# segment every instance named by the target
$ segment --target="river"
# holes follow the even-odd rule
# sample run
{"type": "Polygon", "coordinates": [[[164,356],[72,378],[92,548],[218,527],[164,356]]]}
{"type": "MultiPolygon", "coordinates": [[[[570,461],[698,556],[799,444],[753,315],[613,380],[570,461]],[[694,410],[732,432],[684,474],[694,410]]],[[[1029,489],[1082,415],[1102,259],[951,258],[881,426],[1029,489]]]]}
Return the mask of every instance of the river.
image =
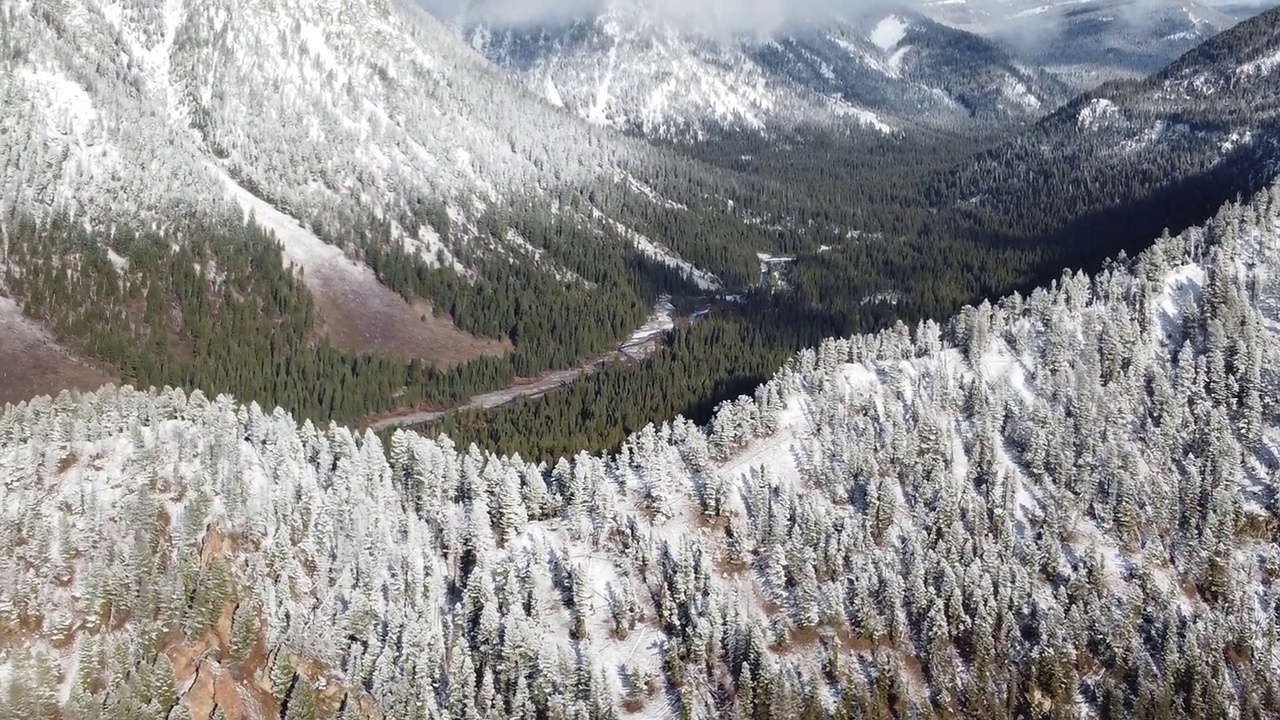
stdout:
{"type": "Polygon", "coordinates": [[[533,379],[521,380],[505,388],[472,397],[465,403],[448,410],[434,411],[409,411],[382,418],[368,425],[375,431],[413,426],[434,422],[454,412],[492,409],[513,403],[519,399],[539,397],[555,390],[565,387],[611,363],[622,361],[638,362],[651,356],[661,347],[664,335],[675,327],[675,308],[669,297],[663,296],[658,300],[645,324],[611,351],[591,359],[574,368],[548,373],[533,379]]]}

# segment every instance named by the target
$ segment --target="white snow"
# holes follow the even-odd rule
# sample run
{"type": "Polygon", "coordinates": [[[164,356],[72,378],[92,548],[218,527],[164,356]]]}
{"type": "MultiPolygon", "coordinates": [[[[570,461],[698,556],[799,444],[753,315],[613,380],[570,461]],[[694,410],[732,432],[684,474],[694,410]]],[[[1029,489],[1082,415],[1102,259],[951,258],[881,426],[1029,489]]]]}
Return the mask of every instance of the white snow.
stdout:
{"type": "Polygon", "coordinates": [[[463,268],[453,257],[443,242],[441,235],[433,228],[427,225],[422,225],[416,235],[405,235],[402,239],[406,252],[414,253],[430,267],[439,267],[443,261],[462,274],[463,268]]]}
{"type": "Polygon", "coordinates": [[[602,76],[599,80],[596,88],[594,101],[587,112],[587,118],[590,122],[603,125],[608,122],[607,110],[611,98],[610,93],[610,88],[614,75],[615,64],[617,60],[617,51],[615,47],[610,49],[606,68],[602,76]]]}
{"type": "Polygon", "coordinates": [[[301,36],[304,44],[309,52],[318,59],[327,70],[341,72],[341,67],[333,52],[325,41],[323,29],[312,23],[301,20],[301,36]]]}
{"type": "Polygon", "coordinates": [[[336,272],[346,274],[360,274],[358,265],[344,255],[342,250],[323,241],[293,218],[286,215],[267,202],[256,196],[241,186],[223,170],[211,164],[210,168],[224,184],[229,197],[242,207],[246,215],[252,215],[257,223],[275,234],[281,244],[286,261],[305,269],[308,279],[322,272],[336,272]]]}
{"type": "Polygon", "coordinates": [[[1085,107],[1081,109],[1077,117],[1077,128],[1082,129],[1092,129],[1108,119],[1120,117],[1120,111],[1113,101],[1103,98],[1095,98],[1085,107]]]}
{"type": "Polygon", "coordinates": [[[777,423],[778,430],[774,435],[754,441],[720,467],[720,473],[727,478],[743,481],[753,472],[768,473],[779,481],[798,485],[801,479],[795,453],[809,427],[802,402],[799,398],[792,397],[788,402],[787,408],[780,414],[777,423]]]}
{"type": "Polygon", "coordinates": [[[889,68],[896,74],[901,72],[902,64],[905,57],[915,46],[907,45],[896,49],[887,61],[889,68]]]}
{"type": "Polygon", "coordinates": [[[909,25],[902,17],[895,15],[890,15],[879,22],[869,35],[871,42],[885,51],[892,49],[904,38],[909,25]]]}
{"type": "Polygon", "coordinates": [[[106,251],[109,260],[117,270],[127,270],[129,266],[129,260],[126,258],[120,255],[114,250],[108,247],[106,251]]]}
{"type": "Polygon", "coordinates": [[[842,99],[832,97],[832,108],[835,115],[839,117],[851,117],[864,126],[874,129],[882,133],[889,134],[894,133],[894,128],[882,120],[878,115],[871,111],[853,106],[842,99]]]}
{"type": "Polygon", "coordinates": [[[654,189],[628,173],[625,177],[628,184],[633,190],[640,193],[653,202],[671,210],[689,210],[686,205],[671,200],[663,196],[654,189]]]}
{"type": "Polygon", "coordinates": [[[73,136],[85,136],[99,118],[93,100],[84,88],[61,73],[39,70],[20,69],[18,75],[28,86],[30,90],[43,94],[46,99],[45,107],[51,136],[58,137],[73,136]]]}
{"type": "Polygon", "coordinates": [[[880,383],[878,375],[875,370],[862,364],[847,364],[841,367],[841,372],[837,379],[838,387],[846,396],[856,391],[860,391],[869,393],[878,388],[880,383]]]}
{"type": "Polygon", "coordinates": [[[693,265],[668,249],[653,242],[641,234],[632,231],[626,234],[638,251],[650,258],[672,269],[680,271],[683,275],[700,289],[706,291],[717,291],[722,287],[718,278],[714,275],[693,265]]]}
{"type": "Polygon", "coordinates": [[[980,369],[985,380],[990,384],[1007,383],[1027,405],[1033,404],[1036,396],[1029,384],[1025,367],[1021,361],[1015,358],[1003,341],[993,343],[988,353],[981,358],[980,369]]]}
{"type": "Polygon", "coordinates": [[[79,670],[80,656],[74,649],[64,655],[60,663],[63,676],[57,692],[58,704],[65,706],[69,701],[76,683],[79,670]]]}
{"type": "Polygon", "coordinates": [[[1167,323],[1181,324],[1181,309],[1186,303],[1199,297],[1206,278],[1204,268],[1197,264],[1188,264],[1174,270],[1165,280],[1163,291],[1155,298],[1154,309],[1163,317],[1157,318],[1167,323]]]}
{"type": "Polygon", "coordinates": [[[639,328],[620,346],[619,351],[623,355],[637,359],[641,358],[645,355],[644,348],[655,342],[663,334],[675,328],[675,309],[669,298],[665,296],[660,298],[648,320],[639,328]]]}
{"type": "Polygon", "coordinates": [[[552,78],[547,75],[544,85],[544,95],[549,103],[558,108],[564,108],[565,104],[560,92],[552,78]]]}
{"type": "Polygon", "coordinates": [[[1023,10],[1015,13],[1008,17],[1013,18],[1022,18],[1042,14],[1050,10],[1052,6],[1044,5],[1023,10]]]}
{"type": "Polygon", "coordinates": [[[1237,76],[1247,77],[1253,75],[1267,75],[1280,66],[1280,49],[1268,55],[1253,61],[1240,65],[1235,72],[1237,76]]]}
{"type": "Polygon", "coordinates": [[[1025,84],[1013,77],[1009,76],[1005,76],[1002,81],[1001,90],[1002,94],[1008,99],[1023,106],[1034,109],[1041,107],[1041,102],[1039,98],[1035,96],[1025,84]]]}

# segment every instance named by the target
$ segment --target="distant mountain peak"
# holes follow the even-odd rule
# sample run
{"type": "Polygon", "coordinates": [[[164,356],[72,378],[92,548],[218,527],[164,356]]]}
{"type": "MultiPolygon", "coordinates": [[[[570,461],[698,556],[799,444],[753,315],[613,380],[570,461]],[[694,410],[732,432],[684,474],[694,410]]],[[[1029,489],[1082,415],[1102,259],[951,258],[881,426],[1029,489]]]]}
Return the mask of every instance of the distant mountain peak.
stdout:
{"type": "Polygon", "coordinates": [[[791,23],[775,31],[714,32],[673,20],[634,0],[621,0],[575,17],[561,17],[543,24],[506,25],[485,21],[483,13],[454,18],[454,26],[485,56],[523,79],[530,90],[594,123],[666,140],[696,140],[724,130],[762,132],[804,125],[892,132],[904,131],[917,124],[950,125],[978,120],[1027,117],[1063,98],[1065,89],[1051,77],[1022,66],[998,45],[904,9],[888,9],[825,22],[791,23]]]}

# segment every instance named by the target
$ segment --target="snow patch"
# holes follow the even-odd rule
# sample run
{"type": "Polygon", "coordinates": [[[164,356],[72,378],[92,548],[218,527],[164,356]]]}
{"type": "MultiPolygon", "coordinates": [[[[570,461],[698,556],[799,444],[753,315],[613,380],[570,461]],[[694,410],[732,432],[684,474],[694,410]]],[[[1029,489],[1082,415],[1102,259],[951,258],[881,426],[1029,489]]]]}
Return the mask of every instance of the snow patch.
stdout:
{"type": "Polygon", "coordinates": [[[845,117],[852,118],[864,126],[885,134],[890,134],[894,132],[894,127],[884,122],[876,113],[852,105],[841,99],[832,97],[832,112],[838,117],[845,117]]]}
{"type": "Polygon", "coordinates": [[[619,352],[623,355],[633,359],[641,359],[648,354],[648,349],[664,334],[674,329],[675,325],[675,308],[669,297],[663,296],[658,302],[646,323],[636,330],[619,348],[619,352]]]}
{"type": "Polygon", "coordinates": [[[1199,298],[1206,280],[1205,269],[1197,264],[1186,264],[1175,270],[1166,277],[1162,292],[1155,298],[1154,305],[1155,311],[1159,313],[1166,326],[1172,325],[1181,326],[1181,308],[1189,302],[1195,302],[1199,298]]]}
{"type": "Polygon", "coordinates": [[[1022,106],[1033,109],[1038,108],[1042,105],[1039,98],[1035,96],[1025,84],[1013,77],[1007,76],[1002,80],[1001,91],[1005,98],[1022,106]]]}
{"type": "Polygon", "coordinates": [[[1081,109],[1077,117],[1077,128],[1083,130],[1093,129],[1108,120],[1121,117],[1119,109],[1113,101],[1102,98],[1094,98],[1085,107],[1081,109]]]}
{"type": "Polygon", "coordinates": [[[648,238],[614,221],[613,226],[622,233],[642,255],[678,272],[703,291],[717,291],[723,287],[715,275],[688,262],[672,251],[652,241],[648,238]]]}
{"type": "Polygon", "coordinates": [[[871,42],[885,51],[891,50],[904,38],[909,25],[906,20],[896,15],[890,15],[880,21],[870,34],[869,38],[871,42]]]}
{"type": "Polygon", "coordinates": [[[551,105],[560,108],[564,108],[565,104],[560,92],[552,78],[547,75],[544,85],[544,96],[551,105]]]}
{"type": "Polygon", "coordinates": [[[1280,50],[1253,61],[1241,65],[1235,70],[1235,74],[1239,77],[1248,77],[1254,75],[1268,75],[1277,68],[1280,67],[1280,50]]]}
{"type": "Polygon", "coordinates": [[[23,79],[31,92],[42,94],[47,102],[42,104],[45,110],[49,134],[54,137],[72,137],[83,138],[97,125],[98,115],[92,99],[85,89],[62,73],[39,70],[32,71],[23,69],[17,73],[23,79]]]}

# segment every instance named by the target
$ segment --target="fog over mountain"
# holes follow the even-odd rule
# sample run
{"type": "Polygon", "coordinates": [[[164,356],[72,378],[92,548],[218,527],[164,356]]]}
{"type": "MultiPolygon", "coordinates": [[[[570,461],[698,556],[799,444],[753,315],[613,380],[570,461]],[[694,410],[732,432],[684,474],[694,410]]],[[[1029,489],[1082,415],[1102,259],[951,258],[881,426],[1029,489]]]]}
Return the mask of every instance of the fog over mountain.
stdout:
{"type": "MultiPolygon", "coordinates": [[[[737,32],[768,32],[796,24],[828,19],[837,15],[888,4],[880,0],[730,0],[625,0],[652,15],[672,23],[704,31],[737,32]]],[[[445,17],[467,16],[471,20],[507,26],[542,25],[590,17],[602,12],[615,3],[611,0],[420,0],[429,10],[445,17]]]]}
{"type": "MultiPolygon", "coordinates": [[[[770,33],[791,26],[822,22],[834,18],[854,16],[883,9],[909,7],[921,10],[934,3],[924,0],[625,0],[666,21],[704,31],[733,33],[748,32],[770,33]]],[[[442,17],[466,17],[472,21],[511,26],[544,25],[595,16],[613,4],[615,0],[416,0],[430,11],[442,17]]],[[[969,0],[963,3],[976,13],[997,16],[1014,3],[1009,0],[969,0]]],[[[1134,0],[1126,5],[1133,10],[1126,19],[1136,21],[1146,16],[1142,10],[1165,4],[1162,0],[1134,0]]],[[[1208,5],[1252,6],[1261,9],[1276,5],[1275,0],[1212,0],[1208,5]]]]}

